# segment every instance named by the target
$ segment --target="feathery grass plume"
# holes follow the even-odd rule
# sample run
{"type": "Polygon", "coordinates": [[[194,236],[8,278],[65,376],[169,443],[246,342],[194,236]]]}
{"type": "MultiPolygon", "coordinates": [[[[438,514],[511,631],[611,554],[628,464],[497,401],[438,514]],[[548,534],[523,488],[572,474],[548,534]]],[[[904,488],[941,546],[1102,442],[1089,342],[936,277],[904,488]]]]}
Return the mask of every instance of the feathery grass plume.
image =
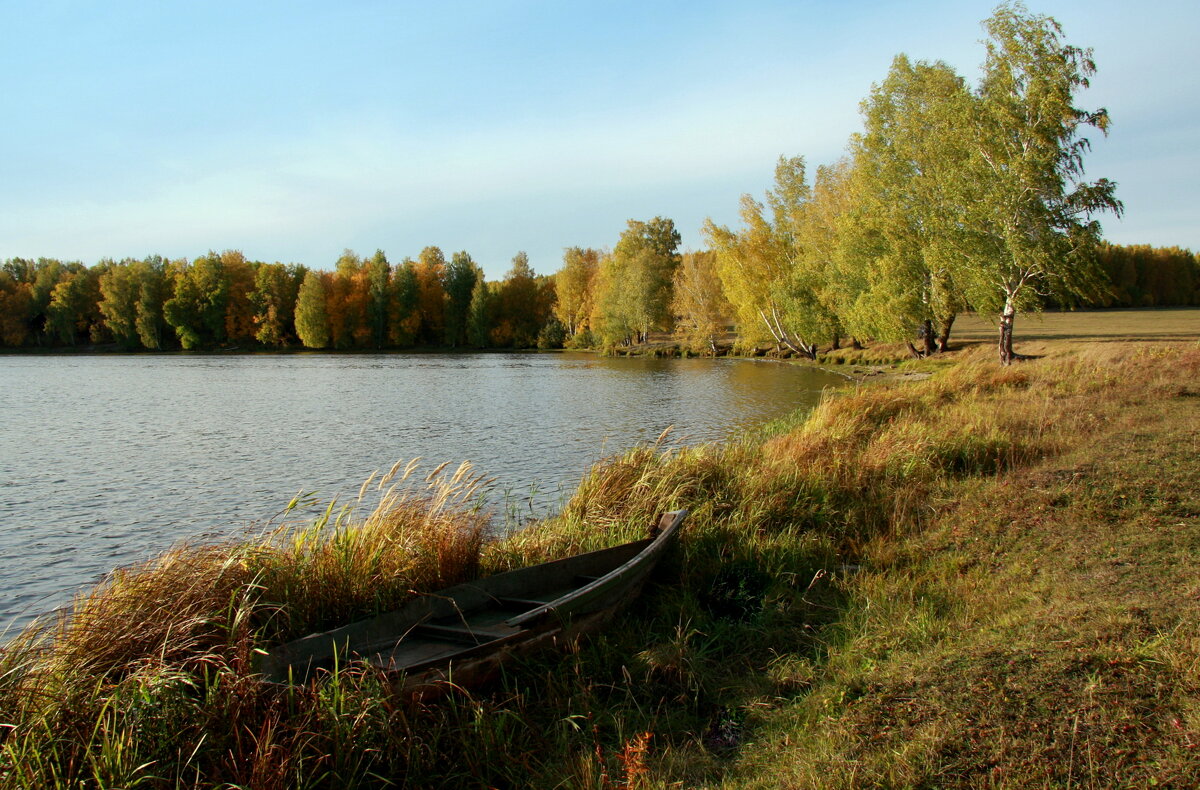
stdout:
{"type": "Polygon", "coordinates": [[[271,628],[280,640],[395,608],[414,594],[466,581],[477,576],[489,518],[481,508],[479,495],[489,482],[468,463],[461,464],[450,478],[441,475],[449,463],[440,464],[417,486],[410,482],[417,465],[410,461],[399,480],[391,482],[400,466],[396,465],[379,481],[391,483],[371,512],[359,518],[350,507],[334,512],[332,502],[324,515],[307,527],[284,531],[269,540],[275,550],[256,553],[255,568],[263,602],[271,602],[271,628]]]}

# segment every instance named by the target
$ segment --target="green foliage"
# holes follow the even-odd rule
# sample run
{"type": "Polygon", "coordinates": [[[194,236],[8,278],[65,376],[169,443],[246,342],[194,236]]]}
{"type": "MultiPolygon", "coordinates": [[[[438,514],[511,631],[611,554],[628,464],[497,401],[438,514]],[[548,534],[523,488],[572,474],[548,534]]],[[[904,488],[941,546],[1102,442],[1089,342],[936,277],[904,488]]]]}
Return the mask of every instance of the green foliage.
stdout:
{"type": "Polygon", "coordinates": [[[645,222],[630,219],[612,254],[601,261],[595,290],[594,327],[607,346],[644,342],[647,334],[654,330],[670,330],[673,318],[670,309],[674,273],[680,262],[678,250],[680,238],[672,220],[660,216],[645,222]]]}
{"type": "Polygon", "coordinates": [[[364,263],[364,271],[368,286],[367,318],[370,335],[370,343],[377,349],[382,348],[388,344],[388,331],[390,318],[391,300],[390,288],[391,268],[383,250],[377,249],[372,258],[364,263]]]}
{"type": "Polygon", "coordinates": [[[562,348],[566,339],[566,329],[557,318],[553,318],[544,325],[538,333],[537,346],[540,349],[555,349],[562,348]]]}
{"type": "Polygon", "coordinates": [[[407,258],[392,271],[389,296],[389,314],[391,319],[388,331],[388,339],[391,345],[399,347],[411,346],[415,341],[420,320],[419,313],[419,288],[415,265],[411,258],[407,258]]]}
{"type": "Polygon", "coordinates": [[[163,304],[164,318],[174,330],[184,349],[191,349],[220,342],[226,338],[226,311],[229,304],[229,280],[220,256],[212,251],[196,259],[189,265],[184,261],[174,272],[174,295],[163,304]]]}
{"type": "Polygon", "coordinates": [[[35,264],[27,264],[27,270],[31,275],[32,318],[35,328],[43,332],[41,339],[48,339],[49,333],[48,310],[51,300],[53,290],[61,280],[71,272],[71,266],[54,259],[39,258],[35,264]]]}
{"type": "Polygon", "coordinates": [[[175,332],[184,350],[194,349],[202,343],[200,331],[201,315],[199,305],[202,297],[194,282],[181,271],[177,270],[173,276],[174,280],[173,297],[164,303],[164,319],[175,332]]]}
{"type": "Polygon", "coordinates": [[[446,303],[445,320],[445,344],[452,348],[464,345],[468,342],[468,326],[472,299],[477,282],[483,279],[482,271],[464,250],[454,254],[451,261],[447,266],[445,276],[446,303]]]}
{"type": "Polygon", "coordinates": [[[327,276],[315,271],[310,271],[306,273],[298,292],[295,317],[295,325],[298,338],[306,348],[318,349],[328,347],[330,340],[329,318],[326,305],[326,289],[324,281],[327,276]]]}
{"type": "Polygon", "coordinates": [[[468,341],[474,348],[488,348],[491,344],[491,329],[495,325],[496,299],[493,288],[481,274],[477,279],[473,288],[467,318],[467,329],[468,341]]]}
{"type": "Polygon", "coordinates": [[[1011,319],[1019,309],[1039,309],[1043,295],[1067,302],[1103,298],[1103,275],[1095,261],[1094,251],[1100,237],[1100,225],[1092,216],[1104,210],[1120,214],[1122,205],[1115,197],[1115,184],[1105,179],[1084,183],[1083,156],[1091,146],[1082,133],[1088,126],[1106,133],[1109,122],[1107,110],[1084,110],[1074,105],[1076,91],[1087,87],[1095,68],[1090,52],[1064,43],[1060,25],[1050,17],[1031,14],[1020,4],[1001,5],[985,24],[988,34],[984,73],[968,123],[973,132],[959,193],[959,218],[977,237],[970,258],[956,279],[964,289],[966,298],[978,311],[1001,314],[1001,362],[1012,360],[1011,319]]]}
{"type": "MultiPolygon", "coordinates": [[[[864,132],[851,140],[853,169],[848,179],[853,204],[840,223],[842,260],[859,284],[845,309],[844,319],[852,334],[893,342],[915,339],[922,326],[943,326],[965,307],[960,289],[954,284],[954,273],[969,246],[956,213],[960,192],[953,183],[963,177],[962,118],[969,117],[971,97],[964,80],[944,63],[911,62],[903,55],[896,57],[886,80],[875,88],[863,104],[864,132]]],[[[932,337],[926,332],[927,350],[933,351],[932,337]]]]}
{"type": "Polygon", "coordinates": [[[1177,247],[1155,248],[1148,245],[1115,245],[1103,243],[1098,250],[1098,262],[1111,285],[1111,291],[1104,304],[1118,307],[1187,306],[1200,305],[1200,261],[1192,252],[1177,247]]]}
{"type": "Polygon", "coordinates": [[[120,264],[112,265],[99,277],[99,286],[101,297],[98,307],[109,330],[118,344],[127,349],[137,348],[140,344],[136,324],[138,299],[140,295],[140,278],[130,263],[124,261],[120,264]]]}
{"type": "Polygon", "coordinates": [[[283,347],[296,339],[295,320],[296,308],[300,287],[308,271],[303,266],[275,264],[260,264],[255,271],[254,289],[250,296],[254,309],[254,322],[257,327],[255,339],[267,347],[283,347]]]}
{"type": "Polygon", "coordinates": [[[567,337],[564,342],[564,347],[570,349],[588,349],[595,348],[597,344],[597,340],[590,329],[583,329],[575,334],[567,337]]]}

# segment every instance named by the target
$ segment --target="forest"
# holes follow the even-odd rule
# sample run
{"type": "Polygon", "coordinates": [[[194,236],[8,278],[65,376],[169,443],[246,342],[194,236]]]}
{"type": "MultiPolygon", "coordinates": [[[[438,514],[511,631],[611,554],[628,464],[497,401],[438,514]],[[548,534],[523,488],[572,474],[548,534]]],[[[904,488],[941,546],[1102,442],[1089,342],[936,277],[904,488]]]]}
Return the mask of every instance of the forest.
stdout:
{"type": "Polygon", "coordinates": [[[861,103],[862,127],[848,142],[844,157],[809,174],[804,156],[781,157],[764,200],[742,195],[738,229],[705,221],[706,251],[680,252],[681,236],[670,218],[631,221],[610,249],[568,247],[556,274],[539,276],[521,251],[502,280],[490,282],[466,250],[447,255],[435,245],[393,264],[381,249],[365,258],[347,249],[331,270],[249,260],[235,249],[187,258],[104,259],[93,265],[49,259],[9,258],[0,268],[0,347],[44,349],[78,346],[132,350],[214,349],[617,348],[643,344],[651,332],[671,332],[690,353],[717,353],[717,340],[733,330],[742,348],[773,345],[785,353],[816,359],[821,349],[870,342],[906,343],[916,357],[946,350],[956,315],[970,309],[997,320],[1001,362],[1010,362],[1016,313],[1050,308],[1200,305],[1200,260],[1187,249],[1107,244],[1097,216],[1122,212],[1113,181],[1083,179],[1088,129],[1107,134],[1109,113],[1075,106],[1096,68],[1090,51],[1066,44],[1057,22],[1014,4],[1001,6],[987,22],[986,57],[978,85],[972,85],[945,63],[895,58],[890,70],[861,103]]]}

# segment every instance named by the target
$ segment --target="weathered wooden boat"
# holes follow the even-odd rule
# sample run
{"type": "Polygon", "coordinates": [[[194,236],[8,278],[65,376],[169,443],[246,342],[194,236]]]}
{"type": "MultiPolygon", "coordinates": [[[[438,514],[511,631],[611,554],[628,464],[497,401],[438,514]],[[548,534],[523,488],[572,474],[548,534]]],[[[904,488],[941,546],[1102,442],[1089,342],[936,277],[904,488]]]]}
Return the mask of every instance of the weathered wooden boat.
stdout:
{"type": "Polygon", "coordinates": [[[418,694],[438,691],[448,685],[467,686],[484,681],[497,672],[501,663],[512,655],[536,650],[596,629],[636,597],[683,522],[686,510],[664,513],[646,539],[499,574],[418,597],[400,609],[282,645],[263,657],[258,670],[272,682],[297,683],[355,662],[364,662],[385,672],[397,689],[418,694]]]}

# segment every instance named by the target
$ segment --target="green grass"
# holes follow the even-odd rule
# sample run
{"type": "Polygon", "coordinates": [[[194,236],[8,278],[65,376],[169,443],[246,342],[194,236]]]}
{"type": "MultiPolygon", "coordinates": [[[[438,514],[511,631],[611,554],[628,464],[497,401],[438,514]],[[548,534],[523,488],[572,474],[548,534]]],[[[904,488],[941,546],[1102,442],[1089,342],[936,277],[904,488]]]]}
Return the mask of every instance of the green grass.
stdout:
{"type": "Polygon", "coordinates": [[[829,633],[828,657],[808,694],[774,708],[764,719],[759,741],[741,755],[731,787],[1192,787],[1200,773],[1200,604],[1200,464],[1200,403],[1187,383],[1200,376],[1200,354],[1195,349],[1109,363],[1103,390],[1096,391],[1097,374],[1054,380],[1048,396],[1079,403],[1078,440],[1041,463],[1000,476],[959,481],[936,498],[921,530],[877,541],[863,552],[864,571],[846,586],[846,615],[829,633]]]}
{"type": "Polygon", "coordinates": [[[595,467],[560,516],[496,543],[484,543],[469,471],[397,493],[366,518],[332,511],[314,525],[277,530],[250,544],[181,548],[142,568],[120,572],[76,604],[73,614],[19,636],[0,659],[0,787],[256,787],[430,786],[565,787],[1069,787],[1182,786],[1199,771],[1200,730],[1199,501],[1200,346],[1048,343],[1041,359],[999,369],[986,346],[906,368],[933,378],[881,381],[832,395],[815,410],[722,446],[638,448],[595,467]],[[373,673],[350,666],[326,682],[289,689],[265,685],[252,673],[255,651],[314,629],[393,606],[417,591],[633,538],[658,513],[678,506],[691,509],[680,543],[647,593],[613,628],[564,650],[514,663],[497,684],[417,706],[387,694],[373,673]]]}

